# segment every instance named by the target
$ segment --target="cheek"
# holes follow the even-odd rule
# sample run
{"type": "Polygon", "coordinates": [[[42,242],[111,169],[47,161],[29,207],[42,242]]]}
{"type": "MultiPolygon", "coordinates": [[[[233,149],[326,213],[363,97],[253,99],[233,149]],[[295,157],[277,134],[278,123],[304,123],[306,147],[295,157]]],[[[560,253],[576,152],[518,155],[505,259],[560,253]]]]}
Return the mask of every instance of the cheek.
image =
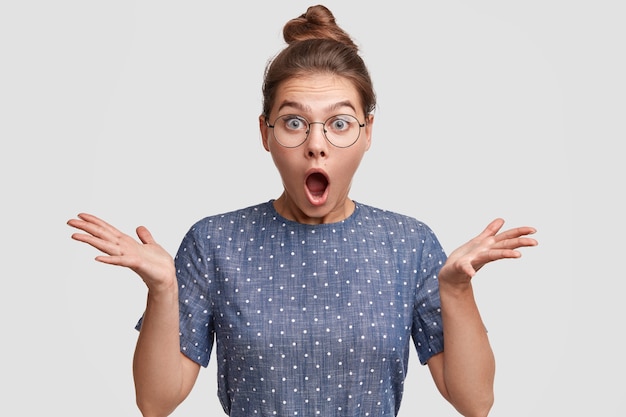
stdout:
{"type": "Polygon", "coordinates": [[[357,154],[350,157],[342,158],[339,163],[335,164],[334,169],[329,169],[331,177],[331,182],[341,187],[345,187],[350,186],[353,180],[355,174],[360,164],[362,158],[362,154],[357,154]]]}
{"type": "Polygon", "coordinates": [[[274,144],[269,146],[269,151],[272,157],[274,163],[276,167],[280,173],[283,177],[287,174],[292,171],[296,168],[292,162],[293,158],[289,155],[288,151],[278,145],[274,144]]]}
{"type": "Polygon", "coordinates": [[[360,164],[364,155],[365,150],[361,149],[354,149],[355,152],[350,155],[346,155],[346,157],[342,160],[342,164],[339,165],[339,170],[343,173],[348,174],[352,174],[356,171],[360,164]]]}
{"type": "Polygon", "coordinates": [[[351,181],[360,163],[360,158],[354,158],[347,160],[338,167],[339,178],[345,179],[351,181]]]}

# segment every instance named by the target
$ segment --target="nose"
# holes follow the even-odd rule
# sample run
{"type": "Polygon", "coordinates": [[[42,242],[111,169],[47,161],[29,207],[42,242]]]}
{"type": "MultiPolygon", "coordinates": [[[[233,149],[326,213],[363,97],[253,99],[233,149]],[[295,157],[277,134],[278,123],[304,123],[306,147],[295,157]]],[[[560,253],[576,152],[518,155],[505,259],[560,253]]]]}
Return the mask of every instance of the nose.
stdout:
{"type": "Polygon", "coordinates": [[[308,137],[306,142],[307,152],[308,156],[312,157],[319,156],[323,157],[327,155],[327,151],[329,143],[328,142],[325,135],[325,127],[323,122],[309,122],[309,128],[308,137]],[[314,125],[320,125],[319,129],[314,127],[314,125]]]}

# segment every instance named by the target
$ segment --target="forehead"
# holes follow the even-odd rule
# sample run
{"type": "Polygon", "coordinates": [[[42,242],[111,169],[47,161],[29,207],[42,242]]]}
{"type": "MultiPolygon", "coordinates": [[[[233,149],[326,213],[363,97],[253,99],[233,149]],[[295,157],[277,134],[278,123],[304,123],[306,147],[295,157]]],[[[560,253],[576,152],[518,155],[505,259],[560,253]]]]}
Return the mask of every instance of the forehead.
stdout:
{"type": "Polygon", "coordinates": [[[350,80],[341,76],[329,74],[308,74],[287,79],[278,88],[273,111],[279,111],[285,108],[293,108],[304,112],[315,113],[351,108],[355,112],[362,112],[358,91],[350,80]]]}

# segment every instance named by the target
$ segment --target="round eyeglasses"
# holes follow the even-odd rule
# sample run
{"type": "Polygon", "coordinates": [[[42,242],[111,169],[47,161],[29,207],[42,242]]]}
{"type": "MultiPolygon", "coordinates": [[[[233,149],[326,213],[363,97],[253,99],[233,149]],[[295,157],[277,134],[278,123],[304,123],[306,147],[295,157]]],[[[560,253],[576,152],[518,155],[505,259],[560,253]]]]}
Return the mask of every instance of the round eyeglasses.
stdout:
{"type": "Polygon", "coordinates": [[[323,122],[311,122],[299,115],[288,114],[280,116],[271,124],[266,120],[267,127],[272,128],[274,133],[275,140],[281,145],[288,148],[294,148],[303,144],[307,139],[310,132],[310,125],[317,124],[323,125],[323,132],[326,139],[330,143],[336,147],[345,148],[352,146],[359,139],[361,128],[365,126],[365,123],[361,124],[355,116],[344,114],[335,115],[330,117],[323,122]]]}

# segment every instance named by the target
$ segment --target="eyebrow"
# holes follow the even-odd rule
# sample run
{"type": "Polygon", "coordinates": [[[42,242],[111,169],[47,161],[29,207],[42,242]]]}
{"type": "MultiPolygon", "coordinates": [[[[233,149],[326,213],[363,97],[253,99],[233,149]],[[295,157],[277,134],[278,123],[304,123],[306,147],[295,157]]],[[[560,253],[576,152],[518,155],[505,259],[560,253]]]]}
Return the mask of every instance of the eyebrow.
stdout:
{"type": "MultiPolygon", "coordinates": [[[[279,111],[286,107],[291,107],[296,109],[302,112],[313,112],[310,106],[303,104],[299,102],[291,101],[286,100],[281,103],[277,111],[279,111]]],[[[350,101],[346,100],[342,101],[327,106],[326,111],[333,111],[341,108],[348,107],[356,113],[356,109],[350,101]]]]}

